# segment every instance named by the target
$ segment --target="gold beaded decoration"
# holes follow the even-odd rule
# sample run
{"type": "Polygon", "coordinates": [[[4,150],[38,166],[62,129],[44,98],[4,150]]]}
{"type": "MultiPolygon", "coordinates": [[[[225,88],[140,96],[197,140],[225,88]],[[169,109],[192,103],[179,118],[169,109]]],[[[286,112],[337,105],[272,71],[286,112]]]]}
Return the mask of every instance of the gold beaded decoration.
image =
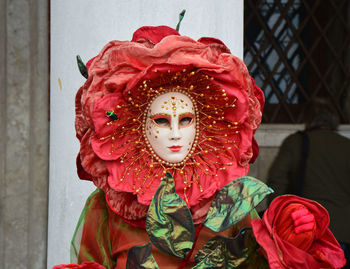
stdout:
{"type": "MultiPolygon", "coordinates": [[[[112,150],[108,153],[113,156],[114,152],[124,149],[119,161],[125,165],[125,169],[120,179],[120,183],[128,176],[132,175],[134,194],[146,192],[155,180],[160,180],[167,171],[172,173],[176,181],[181,180],[184,186],[184,196],[187,203],[187,192],[194,183],[203,191],[199,177],[200,173],[211,176],[215,179],[218,175],[218,171],[222,170],[236,162],[233,151],[238,149],[237,145],[240,141],[239,132],[240,126],[238,122],[230,122],[225,120],[225,109],[236,107],[236,98],[228,96],[222,86],[215,83],[213,78],[198,71],[184,69],[178,72],[170,71],[164,72],[153,70],[158,75],[154,78],[138,83],[136,87],[127,92],[128,104],[118,105],[114,108],[107,108],[118,116],[118,120],[109,121],[107,125],[114,126],[113,133],[100,139],[101,141],[110,138],[112,150]],[[188,96],[194,105],[196,129],[195,139],[189,154],[181,162],[171,163],[161,159],[153,150],[146,136],[146,124],[147,114],[153,101],[159,96],[167,92],[178,92],[188,96]],[[125,143],[115,146],[114,141],[127,138],[125,143]],[[227,161],[219,162],[218,156],[227,161]]],[[[170,103],[169,105],[170,110],[174,108],[170,103]]]]}

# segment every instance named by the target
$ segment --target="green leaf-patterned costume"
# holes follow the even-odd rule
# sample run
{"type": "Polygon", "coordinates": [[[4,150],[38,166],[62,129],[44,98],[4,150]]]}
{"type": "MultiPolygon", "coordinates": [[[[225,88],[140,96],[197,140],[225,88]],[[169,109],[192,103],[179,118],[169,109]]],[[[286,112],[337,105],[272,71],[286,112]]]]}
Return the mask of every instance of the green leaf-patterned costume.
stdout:
{"type": "Polygon", "coordinates": [[[144,229],[128,225],[105,205],[103,191],[96,190],[88,200],[81,217],[73,239],[71,248],[72,256],[72,263],[80,263],[84,261],[94,261],[102,264],[107,268],[173,268],[179,266],[179,268],[268,268],[267,262],[259,252],[259,246],[256,242],[249,224],[249,220],[258,216],[254,208],[260,203],[265,196],[272,192],[265,184],[251,177],[242,177],[226,185],[215,197],[204,222],[199,225],[194,225],[190,211],[185,202],[175,193],[174,180],[169,172],[164,177],[150,205],[146,221],[146,236],[144,229]],[[92,248],[90,240],[81,240],[87,237],[91,238],[99,248],[92,248]],[[198,243],[205,233],[206,242],[198,243]]]}

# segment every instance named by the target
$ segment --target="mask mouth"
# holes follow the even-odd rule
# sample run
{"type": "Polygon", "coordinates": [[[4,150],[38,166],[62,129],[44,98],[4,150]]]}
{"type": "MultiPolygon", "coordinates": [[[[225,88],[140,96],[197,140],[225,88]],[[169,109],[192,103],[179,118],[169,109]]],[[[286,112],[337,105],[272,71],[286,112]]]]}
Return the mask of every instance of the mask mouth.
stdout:
{"type": "Polygon", "coordinates": [[[167,147],[173,152],[179,152],[181,150],[182,146],[170,146],[172,147],[167,147]]]}

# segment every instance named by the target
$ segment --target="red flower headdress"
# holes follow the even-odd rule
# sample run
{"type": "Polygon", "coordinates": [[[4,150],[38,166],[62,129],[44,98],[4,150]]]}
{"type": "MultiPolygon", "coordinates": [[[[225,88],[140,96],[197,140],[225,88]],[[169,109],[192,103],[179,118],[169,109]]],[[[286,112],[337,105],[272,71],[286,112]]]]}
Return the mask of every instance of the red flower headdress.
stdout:
{"type": "Polygon", "coordinates": [[[96,186],[105,191],[106,199],[112,210],[127,220],[139,220],[146,216],[148,206],[165,172],[171,172],[175,180],[176,192],[185,200],[192,211],[195,221],[206,214],[205,205],[209,205],[215,193],[230,181],[247,174],[250,164],[256,157],[258,149],[253,135],[260,123],[263,104],[263,95],[250,76],[243,62],[231,54],[226,46],[219,40],[212,38],[202,38],[197,41],[185,36],[180,36],[177,31],[165,26],[158,27],[142,27],[135,32],[132,41],[113,41],[107,44],[100,53],[88,63],[88,80],[79,90],[76,97],[76,130],[81,146],[77,161],[78,173],[80,178],[93,180],[96,186]],[[167,91],[178,91],[189,96],[194,104],[196,112],[196,139],[189,154],[182,162],[174,164],[164,161],[154,153],[144,133],[145,119],[148,109],[154,98],[167,91]]]}

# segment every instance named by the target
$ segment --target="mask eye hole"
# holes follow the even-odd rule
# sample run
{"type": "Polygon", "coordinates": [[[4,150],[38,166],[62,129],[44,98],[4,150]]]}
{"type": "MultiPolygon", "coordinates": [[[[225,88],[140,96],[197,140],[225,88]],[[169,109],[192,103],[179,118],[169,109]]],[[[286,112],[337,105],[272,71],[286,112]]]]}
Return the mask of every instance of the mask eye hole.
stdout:
{"type": "Polygon", "coordinates": [[[152,118],[153,121],[157,126],[162,127],[170,127],[170,119],[167,117],[161,115],[157,115],[153,117],[152,118]]]}
{"type": "Polygon", "coordinates": [[[180,128],[186,127],[191,125],[193,122],[194,117],[191,113],[187,113],[189,114],[182,115],[179,120],[179,124],[180,128]]]}

